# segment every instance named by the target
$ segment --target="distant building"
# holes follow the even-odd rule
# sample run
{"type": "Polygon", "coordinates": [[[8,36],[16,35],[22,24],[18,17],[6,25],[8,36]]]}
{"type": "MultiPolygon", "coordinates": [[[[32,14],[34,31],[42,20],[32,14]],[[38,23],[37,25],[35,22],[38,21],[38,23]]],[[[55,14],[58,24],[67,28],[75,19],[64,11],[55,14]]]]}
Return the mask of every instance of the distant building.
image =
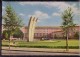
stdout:
{"type": "MultiPolygon", "coordinates": [[[[60,38],[64,37],[64,33],[61,27],[57,27],[45,26],[40,26],[42,27],[38,26],[35,28],[34,39],[42,40],[43,39],[58,39],[56,38],[62,39],[60,38]]],[[[80,29],[79,26],[74,27],[75,30],[74,31],[70,30],[69,35],[71,37],[71,39],[74,34],[74,32],[79,32],[80,29]]],[[[21,29],[23,33],[26,33],[24,34],[25,36],[23,37],[27,39],[28,37],[28,32],[27,34],[28,30],[28,27],[22,27],[21,29]]]]}
{"type": "MultiPolygon", "coordinates": [[[[61,27],[57,27],[47,26],[38,26],[35,28],[34,39],[38,40],[49,39],[64,39],[64,35],[65,35],[61,27]]],[[[72,36],[76,33],[74,32],[78,32],[79,34],[80,30],[80,27],[79,29],[80,26],[73,27],[74,28],[73,32],[71,29],[69,32],[69,38],[74,38],[74,36],[72,36]]],[[[26,26],[23,27],[19,29],[24,33],[24,38],[23,36],[24,41],[26,39],[28,39],[28,27],[26,26]]],[[[7,30],[3,28],[3,24],[2,27],[2,32],[5,30],[7,30]]]]}

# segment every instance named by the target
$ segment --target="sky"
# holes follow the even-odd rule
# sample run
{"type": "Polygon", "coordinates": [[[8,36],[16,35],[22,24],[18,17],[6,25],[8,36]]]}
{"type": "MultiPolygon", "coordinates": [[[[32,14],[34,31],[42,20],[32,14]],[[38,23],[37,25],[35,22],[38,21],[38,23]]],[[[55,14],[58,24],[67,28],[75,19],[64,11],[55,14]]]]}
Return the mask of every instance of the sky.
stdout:
{"type": "MultiPolygon", "coordinates": [[[[78,25],[80,25],[80,19],[79,21],[80,15],[80,11],[79,7],[80,9],[79,4],[80,2],[35,2],[37,1],[33,2],[29,2],[25,1],[26,2],[9,2],[17,14],[19,16],[20,16],[25,26],[28,26],[28,23],[31,16],[36,17],[34,18],[38,18],[38,20],[36,24],[36,26],[58,26],[62,25],[63,20],[62,20],[61,16],[62,12],[65,12],[63,11],[69,7],[71,7],[73,12],[75,13],[73,13],[74,17],[73,15],[74,24],[75,23],[78,25]]],[[[7,2],[6,1],[4,2],[3,0],[2,5],[2,15],[5,15],[5,10],[7,2]]]]}

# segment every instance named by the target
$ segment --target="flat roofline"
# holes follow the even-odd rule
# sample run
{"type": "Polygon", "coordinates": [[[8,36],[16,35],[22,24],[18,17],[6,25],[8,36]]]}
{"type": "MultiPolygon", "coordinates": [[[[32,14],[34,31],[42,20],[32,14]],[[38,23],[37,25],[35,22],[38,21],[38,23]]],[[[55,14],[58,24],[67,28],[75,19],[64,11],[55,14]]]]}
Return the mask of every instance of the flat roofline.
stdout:
{"type": "MultiPolygon", "coordinates": [[[[37,26],[34,28],[61,28],[61,26],[37,26]]],[[[29,27],[27,26],[23,26],[27,28],[29,27]]],[[[80,26],[76,26],[76,27],[80,27],[80,26]]]]}

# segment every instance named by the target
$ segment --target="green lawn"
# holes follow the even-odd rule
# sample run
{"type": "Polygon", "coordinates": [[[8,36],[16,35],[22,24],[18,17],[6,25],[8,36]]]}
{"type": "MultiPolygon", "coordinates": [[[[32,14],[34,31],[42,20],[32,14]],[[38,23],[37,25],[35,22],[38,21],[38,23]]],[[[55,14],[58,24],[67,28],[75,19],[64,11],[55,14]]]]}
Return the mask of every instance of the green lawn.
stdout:
{"type": "MultiPolygon", "coordinates": [[[[66,41],[64,40],[51,40],[53,41],[47,40],[43,40],[45,41],[37,41],[33,42],[21,41],[15,41],[15,47],[28,47],[41,48],[66,48],[66,41]]],[[[79,47],[79,40],[70,40],[68,41],[69,45],[69,48],[74,49],[78,49],[79,47]]],[[[2,42],[2,46],[8,46],[9,42],[6,40],[7,41],[3,40],[2,42]]]]}

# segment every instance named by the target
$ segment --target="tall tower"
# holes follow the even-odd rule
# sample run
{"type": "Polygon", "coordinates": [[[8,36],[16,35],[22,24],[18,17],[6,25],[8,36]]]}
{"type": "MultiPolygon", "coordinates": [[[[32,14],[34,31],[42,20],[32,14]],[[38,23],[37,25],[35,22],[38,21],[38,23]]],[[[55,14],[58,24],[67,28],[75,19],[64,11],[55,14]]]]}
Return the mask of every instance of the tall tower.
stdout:
{"type": "Polygon", "coordinates": [[[30,17],[29,23],[28,26],[28,41],[33,41],[34,39],[34,35],[35,27],[37,20],[38,19],[34,17],[30,17]]]}

